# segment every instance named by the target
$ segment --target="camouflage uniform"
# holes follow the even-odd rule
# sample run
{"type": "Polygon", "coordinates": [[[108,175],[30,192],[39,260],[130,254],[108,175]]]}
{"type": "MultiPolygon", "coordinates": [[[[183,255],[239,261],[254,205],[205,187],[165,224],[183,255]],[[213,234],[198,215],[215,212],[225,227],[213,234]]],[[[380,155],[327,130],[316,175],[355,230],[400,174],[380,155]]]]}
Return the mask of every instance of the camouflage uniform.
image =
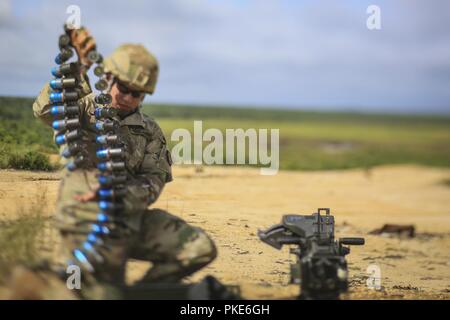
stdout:
{"type": "MultiPolygon", "coordinates": [[[[124,142],[126,169],[130,178],[127,182],[123,216],[124,225],[120,230],[121,236],[113,239],[108,239],[108,248],[100,248],[99,253],[105,257],[105,262],[96,269],[95,274],[84,278],[91,288],[82,295],[91,298],[100,298],[109,297],[105,290],[92,290],[99,282],[119,284],[124,283],[125,265],[128,258],[151,261],[153,266],[141,281],[158,282],[177,281],[211,262],[216,257],[216,249],[210,238],[200,229],[189,225],[179,218],[159,209],[146,209],[150,204],[156,201],[166,183],[172,180],[170,155],[163,132],[155,121],[144,115],[138,110],[120,120],[119,138],[124,142]]],[[[94,115],[95,103],[87,81],[80,83],[82,97],[79,101],[80,111],[80,120],[85,133],[84,137],[89,155],[89,167],[71,172],[64,168],[58,196],[56,217],[57,225],[61,233],[68,258],[74,249],[81,246],[90,230],[90,224],[95,221],[98,210],[97,202],[79,202],[74,199],[74,195],[80,195],[95,189],[97,182],[95,133],[93,126],[96,120],[94,115]]],[[[48,84],[42,89],[33,106],[34,114],[50,126],[53,119],[49,111],[51,107],[49,100],[50,88],[48,84]]],[[[142,52],[143,46],[125,45],[116,50],[121,54],[123,59],[138,60],[140,56],[155,59],[146,50],[142,52]],[[137,52],[141,54],[133,56],[137,52]]],[[[137,75],[127,79],[123,77],[119,79],[134,88],[138,78],[145,86],[145,81],[153,83],[151,87],[146,87],[146,93],[153,93],[156,78],[141,72],[145,69],[137,69],[137,75]]],[[[121,65],[117,65],[117,59],[114,66],[131,69],[132,64],[126,61],[121,65]]],[[[109,71],[116,76],[121,72],[109,71]]]]}

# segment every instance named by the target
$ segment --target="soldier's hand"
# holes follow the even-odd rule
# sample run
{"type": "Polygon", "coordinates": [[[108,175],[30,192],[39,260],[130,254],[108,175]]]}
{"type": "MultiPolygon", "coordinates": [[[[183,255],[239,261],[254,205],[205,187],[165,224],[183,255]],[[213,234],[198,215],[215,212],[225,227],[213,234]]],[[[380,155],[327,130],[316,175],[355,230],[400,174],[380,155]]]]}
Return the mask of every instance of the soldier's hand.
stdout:
{"type": "Polygon", "coordinates": [[[79,61],[84,68],[88,69],[93,63],[88,57],[89,52],[96,49],[96,43],[95,39],[91,36],[89,32],[85,27],[80,27],[82,28],[69,30],[67,32],[71,39],[71,43],[77,53],[79,61]]]}
{"type": "Polygon", "coordinates": [[[97,200],[97,190],[93,190],[95,191],[90,191],[81,195],[75,195],[74,198],[76,200],[82,202],[94,201],[97,200]]]}

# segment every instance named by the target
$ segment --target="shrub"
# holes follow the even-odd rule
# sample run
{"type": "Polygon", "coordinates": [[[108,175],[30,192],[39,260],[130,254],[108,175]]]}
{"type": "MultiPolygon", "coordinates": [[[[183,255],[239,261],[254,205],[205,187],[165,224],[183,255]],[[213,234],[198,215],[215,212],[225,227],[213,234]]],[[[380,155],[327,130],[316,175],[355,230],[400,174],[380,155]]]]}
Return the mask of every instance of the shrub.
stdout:
{"type": "Polygon", "coordinates": [[[14,152],[10,154],[8,159],[7,166],[8,168],[26,170],[36,170],[49,171],[54,168],[50,162],[49,157],[36,151],[28,151],[23,153],[19,152],[14,152]]]}

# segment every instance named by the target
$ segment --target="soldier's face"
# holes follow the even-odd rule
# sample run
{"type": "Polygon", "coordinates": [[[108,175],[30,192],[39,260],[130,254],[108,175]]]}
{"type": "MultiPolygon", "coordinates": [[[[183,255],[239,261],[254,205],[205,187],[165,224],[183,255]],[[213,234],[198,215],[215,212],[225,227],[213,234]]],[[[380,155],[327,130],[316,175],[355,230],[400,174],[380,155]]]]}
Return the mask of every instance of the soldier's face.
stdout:
{"type": "Polygon", "coordinates": [[[123,84],[116,81],[111,88],[110,93],[112,97],[112,106],[121,110],[128,113],[133,111],[139,107],[145,96],[145,93],[136,92],[128,88],[123,84]]]}

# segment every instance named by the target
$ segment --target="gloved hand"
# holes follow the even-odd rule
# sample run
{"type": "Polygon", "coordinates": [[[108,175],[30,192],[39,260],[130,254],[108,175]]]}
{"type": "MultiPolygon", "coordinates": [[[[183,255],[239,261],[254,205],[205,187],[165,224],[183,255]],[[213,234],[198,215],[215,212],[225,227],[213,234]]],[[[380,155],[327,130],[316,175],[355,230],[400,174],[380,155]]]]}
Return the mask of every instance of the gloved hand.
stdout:
{"type": "Polygon", "coordinates": [[[90,51],[96,50],[96,42],[94,38],[90,34],[88,30],[84,27],[80,27],[79,29],[67,29],[66,31],[69,36],[71,40],[71,44],[74,48],[77,53],[78,59],[81,65],[84,72],[86,72],[93,63],[88,57],[90,51]]]}

